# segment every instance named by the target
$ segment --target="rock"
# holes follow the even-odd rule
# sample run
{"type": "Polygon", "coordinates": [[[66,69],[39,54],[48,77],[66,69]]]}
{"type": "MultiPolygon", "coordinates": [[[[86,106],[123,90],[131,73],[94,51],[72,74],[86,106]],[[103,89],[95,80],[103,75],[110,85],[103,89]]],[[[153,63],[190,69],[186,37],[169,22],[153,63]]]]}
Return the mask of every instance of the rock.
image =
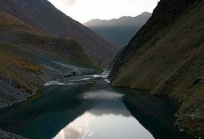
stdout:
{"type": "Polygon", "coordinates": [[[33,86],[32,85],[33,90],[32,94],[24,89],[18,87],[11,83],[9,80],[3,79],[0,78],[0,109],[3,108],[8,107],[6,106],[12,105],[16,103],[22,102],[26,100],[28,99],[26,98],[32,97],[36,92],[38,88],[37,88],[33,86]]]}
{"type": "Polygon", "coordinates": [[[4,131],[0,129],[0,139],[27,139],[21,136],[17,135],[4,131]]]}

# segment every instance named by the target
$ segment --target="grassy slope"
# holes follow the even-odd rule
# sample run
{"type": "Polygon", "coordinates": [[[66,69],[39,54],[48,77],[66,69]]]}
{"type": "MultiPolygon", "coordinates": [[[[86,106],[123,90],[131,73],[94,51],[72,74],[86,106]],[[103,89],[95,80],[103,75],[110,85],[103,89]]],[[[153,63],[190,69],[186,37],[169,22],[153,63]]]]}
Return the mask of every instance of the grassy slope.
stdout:
{"type": "Polygon", "coordinates": [[[44,32],[48,32],[46,33],[50,35],[55,35],[46,30],[35,21],[26,13],[19,9],[16,5],[11,2],[3,0],[0,0],[0,11],[4,12],[13,16],[21,20],[28,25],[32,26],[39,29],[40,30],[44,32]]]}
{"type": "Polygon", "coordinates": [[[7,78],[12,82],[19,86],[24,88],[32,92],[31,85],[36,86],[40,83],[40,80],[36,77],[40,74],[42,74],[42,71],[41,71],[39,66],[28,60],[28,58],[30,55],[30,53],[24,50],[22,50],[18,47],[12,44],[1,41],[0,42],[0,64],[1,62],[0,69],[0,77],[7,78]]]}
{"type": "Polygon", "coordinates": [[[42,35],[43,33],[35,28],[31,26],[26,24],[22,21],[19,19],[4,12],[1,12],[0,10],[0,29],[2,30],[6,30],[7,28],[8,32],[10,30],[20,31],[24,30],[22,31],[32,32],[34,34],[42,35]]]}
{"type": "Polygon", "coordinates": [[[115,86],[125,86],[133,88],[144,89],[151,89],[153,94],[160,95],[165,95],[177,100],[181,100],[182,104],[180,109],[178,115],[177,125],[181,126],[187,129],[196,134],[204,136],[204,115],[203,106],[204,102],[203,95],[203,78],[204,70],[203,72],[204,64],[203,66],[204,42],[204,16],[204,1],[200,0],[198,4],[192,4],[189,10],[181,15],[173,22],[161,29],[156,33],[147,41],[142,46],[130,60],[119,69],[117,76],[112,83],[115,86]]]}
{"type": "Polygon", "coordinates": [[[85,52],[77,42],[69,38],[65,39],[55,37],[51,37],[46,35],[42,32],[35,28],[26,24],[17,18],[3,12],[0,12],[0,23],[1,35],[2,39],[5,39],[3,35],[4,35],[13,43],[28,45],[34,46],[34,47],[57,54],[57,55],[62,56],[71,62],[75,63],[80,64],[94,68],[99,68],[91,59],[85,52]]]}
{"type": "MultiPolygon", "coordinates": [[[[32,91],[31,86],[32,85],[37,86],[40,82],[40,80],[36,78],[38,77],[37,76],[42,73],[40,69],[37,65],[27,59],[30,55],[30,52],[26,51],[15,45],[11,43],[5,42],[6,41],[0,41],[0,59],[1,63],[0,68],[0,77],[9,79],[12,83],[16,84],[16,85],[26,89],[29,91],[32,91]]],[[[41,34],[41,32],[40,32],[34,28],[26,24],[20,20],[3,12],[0,12],[0,20],[1,40],[4,36],[4,33],[2,36],[2,32],[7,32],[12,30],[19,31],[25,31],[32,32],[35,34],[41,34]]]]}
{"type": "Polygon", "coordinates": [[[53,57],[53,59],[60,59],[67,62],[71,64],[78,65],[83,67],[87,67],[92,69],[99,70],[100,69],[91,59],[80,46],[77,42],[71,39],[64,39],[53,37],[47,36],[37,29],[31,26],[26,24],[17,18],[3,12],[0,12],[0,61],[1,62],[0,69],[0,77],[6,78],[17,85],[22,87],[30,91],[31,91],[31,85],[37,86],[45,80],[41,76],[50,76],[46,72],[48,71],[32,58],[37,56],[27,48],[32,48],[46,56],[53,57]]]}
{"type": "Polygon", "coordinates": [[[156,86],[164,79],[173,73],[176,68],[185,61],[188,57],[194,53],[198,47],[192,48],[193,46],[203,38],[204,28],[203,24],[204,20],[201,15],[204,13],[203,6],[198,8],[185,15],[178,21],[172,24],[171,24],[154,36],[154,38],[146,43],[142,47],[121,70],[122,72],[117,76],[116,80],[114,80],[113,84],[115,83],[119,85],[124,85],[123,83],[128,86],[140,88],[145,89],[152,89],[156,86]],[[158,40],[154,46],[153,44],[155,40],[158,40]],[[190,16],[190,21],[189,19],[190,16]]]}
{"type": "Polygon", "coordinates": [[[79,64],[79,65],[95,69],[95,70],[99,70],[100,68],[86,53],[76,41],[69,38],[66,39],[53,37],[45,36],[41,36],[34,34],[26,32],[16,32],[15,38],[13,39],[13,43],[20,45],[26,46],[26,45],[35,47],[36,48],[46,52],[47,53],[54,54],[66,60],[75,64],[79,64]]]}

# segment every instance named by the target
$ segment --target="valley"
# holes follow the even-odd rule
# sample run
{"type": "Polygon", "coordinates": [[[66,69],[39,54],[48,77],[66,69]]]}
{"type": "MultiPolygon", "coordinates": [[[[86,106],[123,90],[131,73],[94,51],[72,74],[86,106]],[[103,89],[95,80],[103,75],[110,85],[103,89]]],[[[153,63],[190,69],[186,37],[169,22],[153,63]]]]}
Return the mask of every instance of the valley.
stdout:
{"type": "MultiPolygon", "coordinates": [[[[67,11],[72,10],[76,6],[80,6],[81,1],[63,2],[59,0],[59,4],[69,9],[57,9],[58,6],[47,0],[0,0],[0,139],[125,139],[191,139],[195,138],[202,139],[204,135],[204,63],[204,17],[204,0],[160,0],[155,8],[152,12],[148,10],[144,10],[146,6],[151,6],[152,1],[142,7],[143,13],[137,10],[138,15],[133,17],[129,16],[121,16],[117,19],[105,20],[94,19],[83,24],[71,18],[67,11]]],[[[125,10],[125,6],[114,14],[139,8],[141,0],[137,0],[136,8],[125,10]]],[[[101,7],[94,7],[94,1],[92,6],[86,8],[90,10],[97,8],[93,14],[94,16],[101,7]]],[[[88,17],[89,11],[85,12],[82,17],[88,17]]],[[[107,9],[102,11],[104,16],[108,11],[108,6],[107,9]]]]}

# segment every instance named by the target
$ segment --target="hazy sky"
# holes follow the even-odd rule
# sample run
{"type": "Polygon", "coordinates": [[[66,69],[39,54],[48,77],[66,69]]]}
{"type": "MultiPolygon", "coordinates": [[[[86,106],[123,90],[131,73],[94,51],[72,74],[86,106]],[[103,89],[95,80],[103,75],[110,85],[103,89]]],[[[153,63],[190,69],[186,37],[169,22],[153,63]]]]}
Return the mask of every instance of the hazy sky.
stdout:
{"type": "Polygon", "coordinates": [[[59,9],[66,14],[72,18],[82,23],[83,23],[92,19],[107,19],[118,18],[124,16],[136,16],[140,14],[145,11],[152,12],[153,10],[156,6],[159,0],[48,0],[52,3],[59,9]]]}

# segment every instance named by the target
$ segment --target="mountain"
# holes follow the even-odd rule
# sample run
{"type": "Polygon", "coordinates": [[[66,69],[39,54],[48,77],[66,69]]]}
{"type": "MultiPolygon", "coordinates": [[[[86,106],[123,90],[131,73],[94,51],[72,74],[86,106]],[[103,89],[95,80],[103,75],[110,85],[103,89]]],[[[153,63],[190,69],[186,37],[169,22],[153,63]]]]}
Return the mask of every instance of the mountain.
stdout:
{"type": "Polygon", "coordinates": [[[204,136],[204,113],[203,109],[204,101],[204,77],[203,73],[204,65],[203,63],[204,59],[203,55],[204,53],[204,25],[203,27],[204,19],[203,17],[204,13],[204,0],[161,0],[158,4],[151,17],[147,22],[136,34],[122,51],[113,67],[109,78],[113,86],[126,87],[130,87],[135,89],[150,90],[153,95],[167,96],[180,102],[180,107],[176,116],[176,121],[175,125],[198,137],[204,136]]]}
{"type": "Polygon", "coordinates": [[[25,13],[14,4],[9,1],[0,0],[0,66],[0,110],[5,107],[23,101],[32,96],[36,93],[36,89],[39,85],[55,79],[63,77],[70,76],[74,74],[83,74],[101,72],[101,68],[96,64],[77,41],[71,38],[62,38],[52,34],[34,20],[29,15],[25,13]]]}
{"type": "MultiPolygon", "coordinates": [[[[12,81],[17,81],[15,78],[17,75],[19,78],[18,83],[21,84],[25,82],[25,86],[23,84],[22,87],[27,87],[29,88],[27,82],[25,78],[32,76],[32,72],[29,76],[29,71],[34,72],[36,76],[41,75],[45,75],[43,73],[48,74],[47,76],[52,76],[46,71],[42,72],[40,71],[49,66],[55,69],[56,75],[58,70],[56,66],[56,62],[60,62],[65,64],[74,65],[78,65],[84,67],[88,67],[92,69],[100,69],[90,58],[76,41],[71,39],[65,39],[54,37],[48,36],[39,31],[33,27],[26,24],[17,18],[3,12],[0,12],[0,40],[1,48],[0,46],[1,58],[0,75],[4,78],[8,78],[12,81]],[[20,72],[26,72],[28,70],[28,72],[25,77],[21,75],[20,72]],[[19,72],[15,72],[19,70],[19,72]]],[[[66,72],[60,69],[59,70],[58,74],[63,75],[63,71],[65,74],[66,72]]],[[[45,70],[50,70],[49,68],[45,70]]],[[[31,79],[34,81],[34,78],[31,79]]]]}
{"type": "MultiPolygon", "coordinates": [[[[11,2],[15,4],[22,12],[26,13],[29,17],[33,19],[38,26],[34,27],[41,28],[47,33],[52,35],[53,34],[58,37],[67,38],[71,38],[77,41],[84,49],[89,55],[89,56],[97,62],[101,62],[105,58],[114,55],[121,49],[120,46],[114,44],[105,40],[91,30],[84,26],[78,22],[72,19],[54,7],[51,3],[46,0],[8,0],[11,2]]],[[[15,16],[15,11],[12,11],[13,13],[10,12],[11,15],[15,16]]],[[[22,17],[20,19],[23,21],[22,17]]]]}
{"type": "Polygon", "coordinates": [[[122,45],[123,46],[127,45],[130,40],[131,37],[135,35],[135,34],[146,22],[151,16],[151,13],[145,12],[135,17],[133,17],[125,16],[118,19],[106,20],[102,20],[96,19],[89,21],[83,24],[94,31],[107,40],[108,40],[116,44],[122,45]]]}

